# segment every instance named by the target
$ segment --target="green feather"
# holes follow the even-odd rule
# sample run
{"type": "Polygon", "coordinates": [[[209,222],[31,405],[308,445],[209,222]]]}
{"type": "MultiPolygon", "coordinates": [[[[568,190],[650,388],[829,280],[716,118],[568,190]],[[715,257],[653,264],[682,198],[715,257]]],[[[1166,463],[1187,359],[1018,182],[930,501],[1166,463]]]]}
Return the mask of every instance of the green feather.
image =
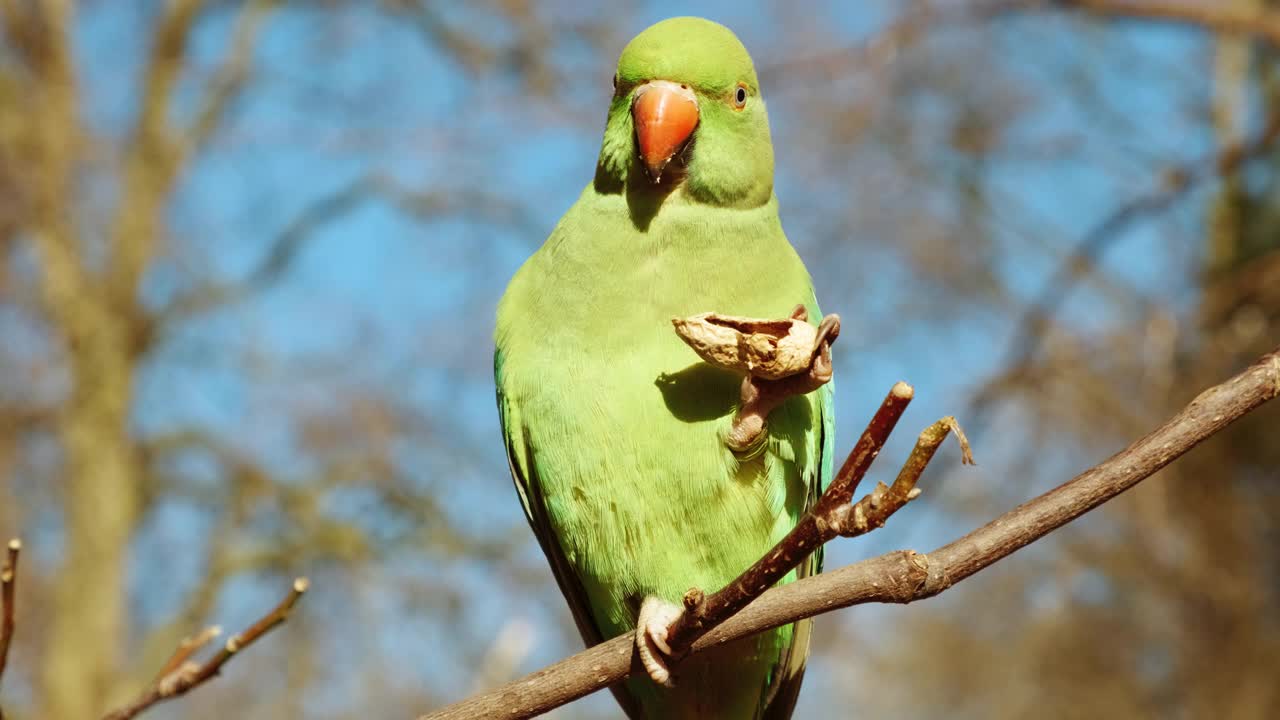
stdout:
{"type": "MultiPolygon", "coordinates": [[[[740,378],[702,363],[671,329],[670,318],[710,311],[758,317],[785,317],[798,302],[820,317],[807,271],[783,234],[772,189],[772,153],[763,101],[753,96],[741,112],[728,105],[738,82],[757,88],[749,56],[729,30],[703,19],[679,18],[654,25],[626,46],[619,63],[619,91],[611,107],[596,176],[542,246],[515,275],[498,308],[495,366],[500,410],[513,476],[528,516],[588,644],[632,630],[642,599],[652,594],[676,603],[690,586],[717,591],[757,559],[792,527],[830,476],[830,385],[808,396],[792,399],[770,415],[766,451],[750,458],[738,458],[723,443],[738,401],[740,378]],[[699,97],[700,117],[685,178],[674,190],[653,187],[639,171],[629,110],[631,89],[648,78],[688,83],[699,97]]],[[[619,698],[632,717],[673,718],[787,717],[795,698],[808,647],[808,622],[732,644],[679,665],[675,689],[660,688],[644,677],[629,680],[619,698]]],[[[799,574],[817,571],[821,555],[815,555],[799,574]]]]}

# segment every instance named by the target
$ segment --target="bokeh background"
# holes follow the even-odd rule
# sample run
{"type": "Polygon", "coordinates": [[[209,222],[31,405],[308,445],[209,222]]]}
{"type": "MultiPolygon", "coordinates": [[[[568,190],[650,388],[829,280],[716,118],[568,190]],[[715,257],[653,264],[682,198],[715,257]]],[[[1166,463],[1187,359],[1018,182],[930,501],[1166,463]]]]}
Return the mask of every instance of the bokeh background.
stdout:
{"type": "MultiPolygon", "coordinates": [[[[1107,456],[1280,339],[1280,156],[1270,145],[1280,126],[1280,11],[1268,0],[1158,2],[571,2],[0,0],[0,533],[25,539],[17,640],[0,695],[9,718],[92,718],[143,688],[179,639],[212,622],[240,628],[277,601],[294,575],[309,575],[313,588],[289,624],[230,664],[224,676],[148,718],[407,718],[565,656],[580,643],[510,486],[495,413],[490,365],[494,308],[506,283],[592,176],[616,56],[627,39],[657,19],[693,11],[730,25],[754,54],[772,116],[784,227],[812,271],[822,306],[846,321],[837,351],[839,445],[846,449],[894,380],[912,381],[918,398],[876,472],[887,477],[917,428],[952,412],[969,428],[979,466],[961,469],[949,446],[923,480],[924,496],[872,536],[828,547],[831,567],[900,546],[928,550],[1107,456]]],[[[823,617],[797,718],[1280,717],[1280,412],[1264,408],[1117,501],[933,600],[904,608],[861,607],[823,617]]],[[[560,719],[617,717],[604,693],[555,712],[560,719]]]]}

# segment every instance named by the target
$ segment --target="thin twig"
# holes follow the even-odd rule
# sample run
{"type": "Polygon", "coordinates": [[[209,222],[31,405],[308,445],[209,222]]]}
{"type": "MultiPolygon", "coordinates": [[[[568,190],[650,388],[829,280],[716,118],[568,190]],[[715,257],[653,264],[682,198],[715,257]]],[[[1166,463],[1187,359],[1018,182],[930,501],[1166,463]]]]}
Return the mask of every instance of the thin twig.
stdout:
{"type": "Polygon", "coordinates": [[[189,661],[190,656],[220,632],[216,627],[207,628],[194,638],[184,639],[164,666],[168,670],[159,675],[149,688],[133,702],[104,716],[102,720],[130,720],[161,701],[181,696],[218,675],[222,667],[236,654],[256,641],[286,620],[297,602],[306,591],[309,584],[307,578],[299,578],[294,581],[289,593],[275,608],[244,631],[228,639],[214,656],[202,664],[189,661]]]}
{"type": "MultiPolygon", "coordinates": [[[[925,556],[912,551],[897,551],[768,590],[741,611],[693,643],[691,655],[737,639],[843,607],[871,602],[906,603],[934,596],[1128,490],[1209,437],[1280,394],[1280,346],[1240,374],[1204,392],[1163,425],[1110,458],[1064,484],[1008,512],[988,524],[925,556]]],[[[532,717],[626,679],[632,672],[645,672],[635,657],[634,633],[628,632],[485,694],[476,696],[424,716],[421,720],[455,720],[498,717],[513,720],[532,717]]]]}
{"type": "Polygon", "coordinates": [[[8,653],[15,630],[15,592],[19,557],[21,549],[21,541],[15,537],[8,542],[6,561],[0,572],[0,679],[2,679],[7,662],[8,653]]]}
{"type": "Polygon", "coordinates": [[[221,634],[222,630],[221,626],[213,625],[205,628],[197,635],[185,638],[180,643],[168,660],[157,674],[155,680],[158,684],[171,674],[179,669],[189,660],[192,655],[221,634]]]}
{"type": "Polygon", "coordinates": [[[759,560],[724,588],[709,596],[704,596],[702,590],[695,588],[686,593],[686,610],[668,631],[667,642],[677,659],[703,634],[740,610],[766,589],[774,585],[835,533],[829,522],[836,509],[849,503],[861,480],[882,448],[913,396],[913,389],[904,382],[893,386],[825,492],[789,533],[759,560]]]}
{"type": "Polygon", "coordinates": [[[832,509],[829,516],[830,534],[824,542],[837,534],[844,537],[856,537],[883,526],[888,518],[921,494],[921,490],[916,487],[916,483],[938,448],[950,433],[954,433],[961,448],[963,464],[974,464],[968,440],[954,417],[948,416],[941,419],[921,432],[914,447],[891,486],[879,482],[873,491],[854,504],[844,504],[832,509]]]}

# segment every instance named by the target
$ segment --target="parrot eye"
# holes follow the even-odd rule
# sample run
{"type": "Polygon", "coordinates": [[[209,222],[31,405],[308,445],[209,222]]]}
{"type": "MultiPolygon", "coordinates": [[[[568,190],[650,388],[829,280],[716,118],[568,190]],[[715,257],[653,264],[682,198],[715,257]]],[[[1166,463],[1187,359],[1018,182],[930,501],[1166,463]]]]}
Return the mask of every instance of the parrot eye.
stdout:
{"type": "Polygon", "coordinates": [[[742,110],[745,106],[748,95],[748,89],[744,83],[739,83],[736,89],[733,97],[734,107],[737,110],[742,110]]]}

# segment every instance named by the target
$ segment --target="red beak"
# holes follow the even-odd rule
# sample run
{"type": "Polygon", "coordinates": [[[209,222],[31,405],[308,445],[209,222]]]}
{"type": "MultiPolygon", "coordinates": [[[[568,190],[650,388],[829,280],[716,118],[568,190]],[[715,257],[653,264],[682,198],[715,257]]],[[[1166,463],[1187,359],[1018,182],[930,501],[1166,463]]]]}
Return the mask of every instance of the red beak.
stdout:
{"type": "Polygon", "coordinates": [[[687,142],[699,120],[699,113],[695,97],[687,87],[664,81],[653,81],[639,91],[632,108],[640,155],[650,179],[655,183],[660,181],[662,173],[671,160],[687,142]]]}

